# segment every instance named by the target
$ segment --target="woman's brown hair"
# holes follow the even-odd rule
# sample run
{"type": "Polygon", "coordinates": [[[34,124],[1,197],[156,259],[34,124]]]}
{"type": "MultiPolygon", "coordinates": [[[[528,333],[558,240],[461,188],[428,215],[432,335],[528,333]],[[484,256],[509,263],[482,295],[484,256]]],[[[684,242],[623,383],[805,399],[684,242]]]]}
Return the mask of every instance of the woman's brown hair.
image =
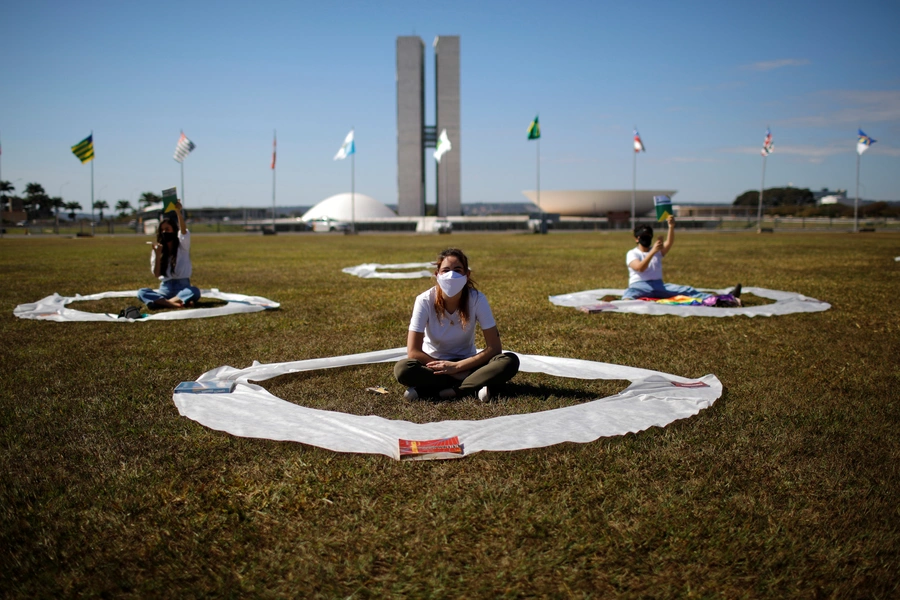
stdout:
{"type": "MultiPolygon", "coordinates": [[[[471,276],[468,264],[468,259],[462,250],[455,248],[448,248],[440,253],[435,263],[435,276],[439,274],[440,266],[445,259],[451,256],[457,258],[463,267],[467,278],[467,282],[461,293],[459,306],[457,310],[459,315],[461,324],[464,329],[467,326],[469,318],[469,296],[470,290],[475,290],[475,283],[471,276]]],[[[435,311],[440,322],[445,312],[443,291],[437,284],[434,305],[435,311]]]]}

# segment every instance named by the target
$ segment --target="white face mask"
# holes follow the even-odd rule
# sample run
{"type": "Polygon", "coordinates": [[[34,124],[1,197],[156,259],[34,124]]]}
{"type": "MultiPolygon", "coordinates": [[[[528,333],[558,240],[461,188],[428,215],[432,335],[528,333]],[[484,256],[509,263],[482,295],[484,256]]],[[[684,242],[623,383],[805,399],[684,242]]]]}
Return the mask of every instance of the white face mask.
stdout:
{"type": "Polygon", "coordinates": [[[450,271],[437,275],[437,282],[446,297],[454,297],[462,291],[467,282],[467,277],[454,271],[450,271]]]}

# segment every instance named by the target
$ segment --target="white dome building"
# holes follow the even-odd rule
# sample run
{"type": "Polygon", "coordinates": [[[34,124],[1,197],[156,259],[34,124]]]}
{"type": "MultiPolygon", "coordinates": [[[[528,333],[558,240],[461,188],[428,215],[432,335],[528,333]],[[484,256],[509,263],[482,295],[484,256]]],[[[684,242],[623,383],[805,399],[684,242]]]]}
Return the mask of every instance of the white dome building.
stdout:
{"type": "MultiPolygon", "coordinates": [[[[584,217],[603,216],[610,212],[630,212],[631,206],[632,190],[541,190],[540,195],[541,207],[544,212],[555,213],[565,216],[580,216],[584,217]]],[[[676,192],[675,190],[639,190],[635,190],[635,215],[642,215],[654,209],[653,196],[666,195],[671,198],[676,192]]],[[[531,201],[537,205],[537,193],[531,189],[521,192],[531,201]]]]}
{"type": "Polygon", "coordinates": [[[351,199],[351,193],[342,193],[330,197],[323,200],[311,208],[300,219],[304,221],[329,220],[349,222],[353,220],[358,221],[363,221],[396,217],[397,215],[387,206],[373,198],[356,192],[351,199]]]}

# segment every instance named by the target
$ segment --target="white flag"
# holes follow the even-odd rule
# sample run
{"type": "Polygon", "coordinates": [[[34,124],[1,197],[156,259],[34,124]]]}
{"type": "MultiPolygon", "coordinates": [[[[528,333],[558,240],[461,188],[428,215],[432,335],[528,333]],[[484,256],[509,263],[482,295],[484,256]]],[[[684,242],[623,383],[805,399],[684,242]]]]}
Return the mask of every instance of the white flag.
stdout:
{"type": "Polygon", "coordinates": [[[434,155],[435,160],[439,163],[443,154],[452,149],[452,146],[447,135],[446,129],[443,129],[439,137],[438,141],[434,155]]]}
{"type": "Polygon", "coordinates": [[[342,160],[348,156],[355,153],[354,131],[351,130],[346,137],[342,145],[337,153],[334,157],[334,160],[342,160]]]}

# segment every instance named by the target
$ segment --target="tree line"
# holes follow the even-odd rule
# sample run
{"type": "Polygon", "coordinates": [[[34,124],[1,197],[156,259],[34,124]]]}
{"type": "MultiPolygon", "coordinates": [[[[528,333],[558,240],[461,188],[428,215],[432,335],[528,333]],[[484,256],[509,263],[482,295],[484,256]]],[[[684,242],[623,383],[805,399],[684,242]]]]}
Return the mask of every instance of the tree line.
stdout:
{"type": "MultiPolygon", "coordinates": [[[[8,181],[0,181],[0,200],[4,209],[12,211],[14,207],[21,206],[25,212],[29,221],[54,218],[58,219],[61,211],[69,216],[69,220],[75,220],[77,212],[85,209],[78,201],[66,202],[60,197],[52,197],[48,195],[42,185],[38,183],[29,183],[24,186],[21,196],[15,194],[15,186],[8,181]]],[[[143,192],[138,201],[138,209],[134,208],[128,199],[117,200],[114,210],[119,218],[124,218],[144,209],[148,206],[161,202],[161,197],[153,192],[143,192]]],[[[109,203],[104,200],[94,200],[92,208],[98,212],[100,221],[104,220],[104,212],[110,209],[109,203]]]]}
{"type": "MultiPolygon", "coordinates": [[[[763,193],[763,207],[766,214],[777,216],[818,217],[852,217],[854,212],[854,206],[840,203],[835,204],[817,205],[813,192],[807,188],[780,187],[766,189],[763,193]]],[[[859,212],[861,216],[869,218],[880,217],[900,217],[900,206],[888,204],[887,202],[875,202],[859,206],[859,212]]],[[[748,190],[734,199],[733,205],[757,207],[759,202],[759,190],[748,190]]]]}

